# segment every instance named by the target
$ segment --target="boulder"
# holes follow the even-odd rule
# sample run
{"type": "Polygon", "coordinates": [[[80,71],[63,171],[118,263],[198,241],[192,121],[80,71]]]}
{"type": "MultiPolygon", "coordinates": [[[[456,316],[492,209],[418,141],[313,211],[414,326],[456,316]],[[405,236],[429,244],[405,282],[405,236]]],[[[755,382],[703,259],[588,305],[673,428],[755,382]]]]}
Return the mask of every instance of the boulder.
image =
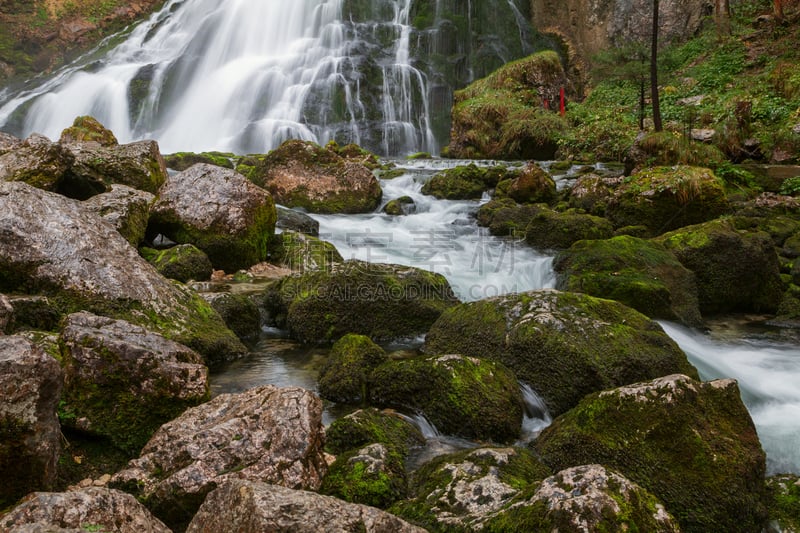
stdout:
{"type": "Polygon", "coordinates": [[[247,181],[243,176],[231,170],[205,164],[197,164],[185,171],[169,177],[159,191],[159,199],[152,209],[148,235],[162,234],[178,243],[191,243],[207,254],[215,268],[231,272],[246,268],[265,260],[268,255],[268,241],[274,230],[276,212],[271,196],[265,191],[247,181]]]}
{"type": "Polygon", "coordinates": [[[382,191],[376,178],[366,166],[343,158],[337,152],[306,141],[289,140],[262,159],[249,160],[244,157],[236,168],[256,184],[268,190],[278,203],[287,207],[299,207],[313,213],[356,213],[371,212],[379,206],[382,195],[382,191]]]}
{"type": "Polygon", "coordinates": [[[370,374],[370,400],[375,405],[422,413],[437,429],[445,434],[504,443],[513,442],[519,438],[523,415],[523,402],[518,382],[513,373],[497,362],[458,355],[443,355],[429,357],[386,361],[370,374]]]}
{"type": "Polygon", "coordinates": [[[734,380],[720,380],[702,383],[683,375],[672,375],[594,394],[583,399],[578,406],[553,421],[552,425],[542,432],[534,445],[544,462],[555,471],[581,465],[598,463],[615,470],[652,493],[678,521],[682,530],[689,533],[714,531],[749,532],[760,530],[766,518],[765,458],[750,416],[741,400],[739,388],[734,380]]]}
{"type": "Polygon", "coordinates": [[[592,392],[682,371],[696,378],[697,373],[678,346],[665,334],[659,325],[638,312],[620,303],[577,293],[542,290],[497,297],[459,305],[444,312],[428,332],[424,349],[428,353],[457,353],[503,363],[542,397],[551,413],[556,416],[575,406],[583,396],[592,392]]]}
{"type": "Polygon", "coordinates": [[[32,494],[21,503],[0,519],[0,529],[10,533],[37,532],[110,531],[117,533],[171,533],[170,529],[154,516],[131,495],[115,490],[99,487],[86,487],[75,491],[60,493],[37,492],[32,494]]]}
{"type": "Polygon", "coordinates": [[[459,166],[445,170],[436,174],[423,185],[421,192],[427,195],[431,195],[439,199],[459,200],[480,199],[485,191],[494,188],[507,171],[502,167],[481,168],[473,164],[465,166],[459,166]]]}
{"type": "Polygon", "coordinates": [[[14,150],[22,143],[22,140],[10,134],[4,132],[0,132],[0,155],[4,155],[4,154],[14,150]]]}
{"type": "Polygon", "coordinates": [[[300,211],[279,206],[276,206],[277,213],[276,228],[283,230],[288,230],[316,237],[319,237],[319,222],[308,215],[300,211]]]}
{"type": "Polygon", "coordinates": [[[300,273],[311,271],[322,271],[330,269],[336,263],[342,263],[344,259],[333,244],[312,236],[292,231],[284,231],[271,241],[270,262],[286,268],[293,272],[300,273]]]}
{"type": "Polygon", "coordinates": [[[622,183],[623,178],[615,177],[616,178],[604,177],[594,174],[587,174],[578,178],[578,179],[569,191],[568,200],[570,206],[574,208],[582,209],[591,214],[599,216],[604,216],[607,204],[613,195],[613,191],[618,185],[622,183]]]}
{"type": "Polygon", "coordinates": [[[413,336],[424,333],[446,308],[456,305],[457,301],[447,280],[441,275],[407,266],[374,264],[358,261],[336,264],[326,271],[309,272],[284,278],[267,289],[265,297],[268,312],[277,326],[289,330],[292,337],[303,342],[334,341],[348,333],[356,333],[368,336],[374,340],[413,336]]]}
{"type": "Polygon", "coordinates": [[[782,474],[767,478],[767,485],[771,493],[772,499],[769,511],[769,517],[771,524],[777,525],[778,529],[772,527],[766,531],[780,531],[788,533],[800,531],[800,476],[789,474],[782,474]]]}
{"type": "MultiPolygon", "coordinates": [[[[414,475],[411,482],[412,499],[398,503],[390,510],[396,514],[436,532],[459,531],[482,531],[485,523],[522,494],[532,489],[537,483],[551,474],[550,470],[545,466],[528,450],[520,448],[479,448],[439,457],[421,467],[414,475]]],[[[543,531],[527,527],[523,522],[504,531],[543,531]]]]}
{"type": "Polygon", "coordinates": [[[199,354],[187,347],[127,322],[81,312],[67,316],[59,341],[65,373],[65,386],[63,403],[60,407],[62,423],[88,433],[105,437],[116,446],[131,455],[136,454],[160,426],[178,416],[187,408],[202,403],[209,395],[208,372],[199,354]]]}
{"type": "Polygon", "coordinates": [[[558,253],[553,265],[558,275],[557,289],[584,293],[596,297],[616,300],[652,318],[678,321],[690,326],[699,326],[701,321],[695,276],[661,245],[650,241],[628,236],[620,236],[605,240],[592,240],[576,242],[569,249],[558,253]]]}
{"type": "MultiPolygon", "coordinates": [[[[63,184],[65,175],[74,163],[74,155],[62,145],[52,142],[44,136],[37,134],[33,134],[0,156],[0,181],[19,181],[47,191],[64,193],[63,184]]],[[[100,186],[98,192],[102,191],[105,187],[100,186]]]]}
{"type": "Polygon", "coordinates": [[[574,467],[563,470],[541,482],[532,496],[515,502],[486,523],[483,532],[502,532],[515,530],[523,524],[531,531],[641,531],[665,533],[679,533],[680,529],[677,522],[657,499],[645,489],[613,471],[607,469],[601,465],[595,464],[574,467]]]}
{"type": "Polygon", "coordinates": [[[605,239],[613,236],[613,228],[610,222],[603,218],[587,214],[571,209],[564,212],[558,212],[550,209],[545,206],[537,206],[539,208],[529,221],[525,229],[525,240],[528,244],[537,249],[564,249],[569,247],[577,241],[589,239],[605,239]]]}
{"type": "Polygon", "coordinates": [[[261,319],[260,312],[255,302],[248,295],[221,292],[217,293],[201,293],[201,297],[210,303],[212,307],[222,318],[230,329],[242,340],[257,340],[261,332],[261,319]]]}
{"type": "Polygon", "coordinates": [[[535,163],[532,162],[527,164],[517,177],[512,180],[507,190],[507,196],[519,203],[547,203],[555,199],[556,195],[556,184],[552,177],[544,170],[535,163]]]}
{"type": "Polygon", "coordinates": [[[371,374],[377,367],[388,360],[388,356],[382,348],[363,335],[347,334],[335,343],[320,371],[318,382],[318,390],[321,397],[335,402],[350,403],[369,403],[372,383],[371,374]]]}
{"type": "Polygon", "coordinates": [[[426,441],[419,429],[390,410],[380,411],[374,408],[361,409],[334,421],[326,431],[326,449],[332,453],[338,455],[348,451],[362,448],[366,445],[376,443],[382,444],[403,457],[407,456],[411,448],[423,445],[426,441]]]}
{"type": "Polygon", "coordinates": [[[338,499],[309,492],[245,480],[232,480],[223,484],[209,495],[187,529],[187,533],[203,533],[207,531],[236,531],[242,533],[258,533],[268,531],[290,531],[298,533],[316,533],[320,531],[358,531],[368,533],[424,533],[423,529],[409,524],[395,516],[368,506],[346,503],[338,499]]]}
{"type": "Polygon", "coordinates": [[[15,295],[7,297],[8,302],[13,310],[8,324],[6,333],[23,332],[27,330],[46,331],[56,331],[63,316],[53,301],[44,296],[30,295],[15,295]]]}
{"type": "Polygon", "coordinates": [[[408,196],[403,196],[389,201],[383,208],[383,212],[391,216],[403,216],[415,213],[416,211],[416,205],[413,199],[408,196]]]}
{"type": "Polygon", "coordinates": [[[606,205],[605,215],[617,227],[643,225],[649,229],[652,235],[658,235],[685,226],[712,220],[730,211],[730,206],[726,197],[723,181],[714,175],[712,171],[705,168],[684,166],[658,167],[645,170],[624,179],[606,205]]]}
{"type": "Polygon", "coordinates": [[[0,294],[0,335],[3,335],[9,332],[9,325],[12,323],[13,319],[14,308],[12,307],[11,303],[6,295],[0,294]]]}
{"type": "Polygon", "coordinates": [[[137,247],[144,239],[148,222],[151,205],[156,201],[153,194],[123,185],[112,185],[110,191],[93,196],[84,202],[84,206],[98,215],[113,226],[132,246],[137,247]]]}
{"type": "Polygon", "coordinates": [[[536,216],[543,211],[549,209],[544,205],[519,205],[509,197],[496,200],[492,200],[481,206],[477,213],[477,222],[479,226],[487,227],[492,235],[504,237],[509,236],[524,237],[529,223],[536,216]]]}
{"type": "Polygon", "coordinates": [[[320,489],[320,493],[336,497],[348,502],[362,504],[385,509],[396,501],[405,497],[407,493],[407,480],[403,457],[393,452],[383,443],[374,443],[352,451],[339,455],[331,466],[320,489]]]}
{"type": "Polygon", "coordinates": [[[192,291],[170,282],[156,272],[119,233],[77,202],[21,183],[0,183],[0,292],[45,295],[64,314],[84,310],[129,321],[144,326],[198,351],[211,363],[234,359],[245,354],[247,350],[226,327],[217,313],[192,291]]]}
{"type": "Polygon", "coordinates": [[[69,144],[89,142],[95,142],[104,147],[112,147],[118,145],[118,141],[112,132],[104,127],[101,123],[91,116],[80,116],[75,118],[73,125],[63,130],[60,136],[59,143],[65,144],[69,144]]]}
{"type": "Polygon", "coordinates": [[[209,258],[203,251],[191,244],[183,244],[160,250],[142,247],[139,251],[143,258],[147,260],[163,276],[185,283],[192,281],[208,281],[213,273],[213,267],[209,258]]]}
{"type": "Polygon", "coordinates": [[[63,373],[57,361],[28,340],[18,336],[0,336],[0,439],[0,470],[3,482],[0,486],[0,508],[4,508],[32,490],[50,489],[56,480],[56,466],[61,447],[61,434],[56,412],[63,385],[63,373]]]}
{"type": "MultiPolygon", "coordinates": [[[[140,457],[130,462],[126,468],[112,477],[110,485],[131,492],[171,528],[179,529],[189,522],[209,492],[229,480],[261,481],[296,489],[317,490],[327,469],[323,448],[322,403],[312,392],[297,388],[280,389],[268,384],[239,394],[223,394],[202,405],[189,409],[176,419],[163,425],[145,446],[140,457]]],[[[229,521],[223,531],[232,528],[229,521]]]]}
{"type": "Polygon", "coordinates": [[[200,153],[182,152],[171,154],[165,154],[164,158],[167,168],[179,171],[183,171],[198,163],[203,163],[218,166],[223,168],[234,169],[234,165],[233,160],[236,156],[232,153],[226,153],[213,151],[200,153]]]}
{"type": "Polygon", "coordinates": [[[701,224],[687,227],[663,235],[656,240],[664,246],[689,270],[696,276],[700,309],[703,314],[734,312],[761,312],[774,313],[780,301],[783,290],[778,259],[770,235],[764,232],[737,231],[732,221],[726,218],[701,224]]]}
{"type": "Polygon", "coordinates": [[[94,142],[82,142],[65,145],[76,158],[68,174],[72,182],[102,183],[106,185],[119,184],[155,194],[157,193],[167,177],[166,165],[159,149],[157,142],[152,140],[145,140],[122,145],[101,146],[94,142]]]}

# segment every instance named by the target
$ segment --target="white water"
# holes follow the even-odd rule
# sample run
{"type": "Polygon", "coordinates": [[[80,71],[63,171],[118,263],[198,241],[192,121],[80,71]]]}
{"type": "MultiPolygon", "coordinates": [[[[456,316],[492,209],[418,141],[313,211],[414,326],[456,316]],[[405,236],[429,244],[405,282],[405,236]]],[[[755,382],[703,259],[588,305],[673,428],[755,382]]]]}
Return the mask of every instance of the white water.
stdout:
{"type": "Polygon", "coordinates": [[[674,339],[699,371],[702,379],[732,378],[737,379],[745,403],[755,424],[762,445],[767,455],[767,467],[770,474],[786,472],[800,474],[800,348],[796,345],[772,343],[762,339],[714,340],[703,334],[669,323],[660,323],[668,335],[674,339]]]}
{"type": "Polygon", "coordinates": [[[538,253],[523,242],[491,236],[486,229],[477,227],[472,217],[479,207],[479,201],[442,201],[421,193],[422,186],[435,170],[467,163],[463,161],[427,161],[402,163],[406,172],[403,176],[381,182],[384,193],[383,202],[403,196],[409,196],[415,201],[417,212],[411,215],[395,217],[378,212],[362,215],[313,215],[320,223],[320,237],[333,243],[345,259],[358,259],[373,262],[407,265],[440,273],[447,278],[457,296],[463,301],[473,301],[503,294],[555,287],[555,277],[552,267],[552,257],[538,253]]]}
{"type": "Polygon", "coordinates": [[[526,383],[521,383],[520,386],[524,402],[524,413],[522,425],[522,435],[519,444],[524,445],[532,441],[547,427],[552,423],[552,418],[543,399],[526,383]]]}

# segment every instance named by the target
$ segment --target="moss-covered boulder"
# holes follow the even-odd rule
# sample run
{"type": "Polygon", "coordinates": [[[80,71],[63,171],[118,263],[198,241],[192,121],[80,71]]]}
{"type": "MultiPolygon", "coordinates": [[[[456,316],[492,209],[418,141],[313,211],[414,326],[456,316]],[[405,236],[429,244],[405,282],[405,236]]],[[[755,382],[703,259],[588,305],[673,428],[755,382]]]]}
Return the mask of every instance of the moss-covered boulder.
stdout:
{"type": "Polygon", "coordinates": [[[446,434],[504,443],[512,442],[519,439],[523,413],[523,402],[518,382],[513,373],[497,362],[458,355],[443,355],[430,357],[387,361],[371,372],[370,400],[375,405],[411,411],[421,411],[438,430],[446,434]]]}
{"type": "Polygon", "coordinates": [[[384,350],[369,339],[363,335],[349,334],[341,338],[334,344],[328,357],[320,371],[318,382],[318,391],[321,397],[335,402],[354,403],[362,402],[367,403],[370,399],[371,377],[372,371],[388,359],[384,350]]]}
{"type": "MultiPolygon", "coordinates": [[[[79,185],[97,183],[106,185],[119,184],[156,194],[167,177],[167,170],[157,142],[152,140],[145,140],[122,145],[100,146],[93,143],[77,143],[64,145],[74,154],[75,160],[66,177],[67,183],[76,189],[79,185]]],[[[90,196],[90,190],[84,196],[90,196]]],[[[71,196],[81,198],[73,193],[71,196]]]]}
{"type": "MultiPolygon", "coordinates": [[[[438,457],[418,470],[413,476],[411,482],[411,499],[394,504],[390,511],[433,532],[468,531],[480,531],[488,520],[502,510],[519,495],[535,487],[537,483],[551,474],[550,470],[545,466],[528,450],[519,448],[478,448],[438,457]]],[[[516,524],[509,531],[537,531],[533,529],[522,529],[516,524]]]]}
{"type": "Polygon", "coordinates": [[[148,231],[150,237],[161,233],[177,243],[189,243],[204,251],[216,268],[232,273],[267,259],[269,238],[273,233],[277,214],[272,197],[265,191],[249,182],[241,175],[231,170],[205,164],[197,164],[186,171],[170,176],[160,190],[158,202],[153,206],[148,231]]]}
{"type": "Polygon", "coordinates": [[[373,443],[358,449],[341,454],[330,467],[320,488],[320,493],[336,497],[349,502],[362,504],[385,509],[398,500],[406,497],[406,473],[402,456],[391,451],[388,447],[380,443],[373,443]]]}
{"type": "Polygon", "coordinates": [[[245,294],[237,294],[225,292],[217,293],[202,293],[201,295],[222,318],[225,323],[241,340],[252,341],[257,340],[261,332],[261,321],[260,312],[255,302],[245,294]]]}
{"type": "Polygon", "coordinates": [[[151,205],[156,201],[153,194],[123,185],[112,185],[109,191],[92,197],[85,201],[84,205],[114,226],[117,230],[132,246],[137,247],[145,237],[151,205]]]}
{"type": "Polygon", "coordinates": [[[612,196],[615,188],[622,182],[622,178],[603,177],[596,174],[587,174],[578,178],[574,185],[569,189],[568,198],[569,205],[574,208],[582,209],[591,214],[599,216],[604,216],[607,204],[612,196]]]}
{"type": "Polygon", "coordinates": [[[90,142],[95,142],[102,146],[117,146],[118,142],[114,134],[103,126],[98,120],[91,116],[80,116],[75,118],[72,125],[61,132],[59,142],[63,144],[90,142]]]}
{"type": "Polygon", "coordinates": [[[428,332],[424,350],[429,353],[457,353],[500,362],[515,372],[518,378],[532,387],[544,400],[551,413],[558,415],[575,406],[583,396],[592,392],[677,372],[686,373],[696,378],[697,373],[678,346],[664,333],[660,326],[640,313],[618,302],[596,298],[583,294],[544,290],[492,298],[459,305],[444,312],[428,332]]]}
{"type": "Polygon", "coordinates": [[[534,248],[541,249],[566,249],[579,240],[594,239],[607,239],[613,235],[613,228],[610,222],[604,218],[586,214],[574,209],[570,209],[564,212],[555,211],[544,206],[539,206],[539,208],[529,221],[525,231],[525,241],[534,248]]]}
{"type": "Polygon", "coordinates": [[[731,312],[775,312],[779,304],[783,290],[778,259],[769,234],[762,232],[737,231],[732,221],[726,218],[688,227],[662,235],[656,241],[663,245],[688,269],[696,275],[700,309],[703,314],[731,312]]]}
{"type": "Polygon", "coordinates": [[[361,409],[334,421],[326,431],[326,451],[338,455],[345,452],[361,448],[368,444],[375,443],[383,444],[405,457],[413,447],[422,445],[426,442],[421,432],[412,424],[390,411],[380,411],[374,408],[361,409]]]}
{"type": "Polygon", "coordinates": [[[208,281],[213,273],[213,267],[207,255],[196,247],[190,244],[184,244],[161,250],[142,247],[138,252],[165,277],[185,283],[191,280],[198,281],[208,281]]]}
{"type": "Polygon", "coordinates": [[[272,320],[277,326],[288,329],[292,337],[303,342],[334,341],[349,333],[356,333],[368,336],[376,340],[412,336],[424,333],[443,311],[457,303],[451,287],[443,276],[411,267],[375,264],[358,261],[348,261],[332,266],[329,270],[310,272],[285,278],[266,289],[265,303],[272,320]]]}
{"type": "Polygon", "coordinates": [[[188,152],[181,152],[170,154],[165,154],[164,158],[167,168],[178,171],[182,171],[186,170],[195,164],[202,163],[218,166],[224,168],[234,169],[234,164],[233,160],[236,156],[232,153],[226,153],[213,151],[200,153],[188,152]]]}
{"type": "Polygon", "coordinates": [[[524,237],[528,225],[533,218],[548,207],[542,204],[532,205],[519,205],[513,200],[509,198],[502,198],[496,200],[492,200],[481,206],[476,214],[478,226],[488,227],[491,234],[497,236],[507,236],[524,237]]]}
{"type": "Polygon", "coordinates": [[[728,159],[716,146],[700,142],[696,142],[670,131],[648,133],[639,135],[624,157],[625,171],[626,175],[632,174],[647,166],[664,166],[683,165],[716,167],[728,159]]]}
{"type": "Polygon", "coordinates": [[[650,168],[628,177],[615,189],[613,197],[608,201],[604,214],[618,227],[638,225],[647,226],[653,236],[685,226],[715,219],[731,210],[724,189],[724,182],[707,168],[684,166],[650,168]]]}
{"type": "Polygon", "coordinates": [[[767,493],[764,482],[765,458],[750,416],[741,400],[739,388],[733,379],[702,383],[682,375],[673,375],[590,395],[572,410],[558,418],[542,433],[534,444],[543,461],[554,470],[596,462],[614,469],[651,492],[660,499],[685,532],[731,531],[751,532],[760,530],[766,518],[767,493]]]}
{"type": "Polygon", "coordinates": [[[767,483],[771,496],[771,500],[769,508],[769,518],[772,523],[777,523],[779,530],[787,533],[792,532],[800,531],[800,478],[796,475],[784,474],[773,476],[767,479],[767,483]]]}
{"type": "Polygon", "coordinates": [[[242,158],[236,168],[250,180],[269,191],[279,204],[289,207],[301,207],[312,213],[356,213],[371,212],[379,206],[382,195],[381,187],[372,173],[364,164],[345,159],[335,151],[307,141],[290,140],[263,157],[242,158]]]}
{"type": "Polygon", "coordinates": [[[203,364],[202,357],[191,349],[127,322],[80,312],[67,317],[59,339],[66,383],[60,413],[60,420],[64,425],[107,438],[115,445],[132,456],[140,450],[155,431],[163,424],[178,416],[187,408],[199,404],[209,399],[208,370],[203,364]]]}
{"type": "MultiPolygon", "coordinates": [[[[33,134],[23,141],[14,145],[5,153],[0,156],[0,181],[18,181],[46,191],[57,192],[76,198],[88,198],[91,194],[82,197],[77,195],[66,194],[65,185],[65,175],[74,163],[74,155],[61,144],[52,142],[44,136],[37,134],[33,134]]],[[[106,188],[101,184],[96,184],[94,193],[103,192],[106,188]]]]}
{"type": "Polygon", "coordinates": [[[559,88],[570,86],[557,53],[553,51],[545,51],[507,64],[488,76],[455,93],[455,102],[452,112],[451,141],[445,152],[448,157],[459,158],[525,159],[548,160],[554,159],[559,135],[568,128],[566,121],[556,113],[542,109],[542,102],[546,101],[556,110],[559,88]]]}
{"type": "Polygon", "coordinates": [[[494,187],[506,175],[506,169],[502,167],[479,167],[474,164],[459,166],[439,172],[424,184],[421,192],[440,199],[459,200],[480,199],[485,191],[494,187]]]}
{"type": "Polygon", "coordinates": [[[284,231],[292,231],[316,237],[319,237],[319,222],[300,210],[291,209],[280,206],[276,206],[277,216],[276,227],[284,231]]]}
{"type": "Polygon", "coordinates": [[[543,169],[535,163],[531,162],[524,167],[517,177],[513,178],[506,191],[507,196],[519,203],[547,203],[555,199],[556,195],[556,184],[552,177],[543,169]]]}
{"type": "Polygon", "coordinates": [[[652,318],[675,320],[691,326],[699,325],[701,318],[699,308],[695,276],[660,244],[628,236],[620,236],[605,240],[591,240],[575,242],[569,249],[558,253],[553,265],[558,275],[557,288],[568,291],[585,293],[597,297],[617,300],[652,318]]]}
{"type": "Polygon", "coordinates": [[[270,262],[286,268],[294,272],[320,271],[329,269],[333,264],[345,261],[333,244],[313,236],[291,231],[284,231],[272,239],[270,249],[270,262]]]}
{"type": "Polygon", "coordinates": [[[501,533],[509,531],[643,531],[657,533],[679,533],[680,529],[677,522],[650,492],[617,473],[598,464],[573,467],[563,470],[537,484],[532,496],[515,498],[514,502],[492,518],[482,527],[484,532],[501,533]]]}
{"type": "Polygon", "coordinates": [[[391,216],[404,216],[409,214],[413,214],[416,210],[416,205],[413,199],[409,196],[403,196],[389,201],[383,208],[383,212],[391,216]]]}

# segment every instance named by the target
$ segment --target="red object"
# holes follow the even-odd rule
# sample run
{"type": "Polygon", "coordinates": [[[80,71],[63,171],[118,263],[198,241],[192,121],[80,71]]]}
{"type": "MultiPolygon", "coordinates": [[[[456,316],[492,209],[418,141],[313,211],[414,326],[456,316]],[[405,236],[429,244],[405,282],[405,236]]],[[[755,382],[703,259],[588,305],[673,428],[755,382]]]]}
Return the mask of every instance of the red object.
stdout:
{"type": "Polygon", "coordinates": [[[565,116],[565,89],[562,87],[560,90],[560,112],[561,116],[565,116]]]}

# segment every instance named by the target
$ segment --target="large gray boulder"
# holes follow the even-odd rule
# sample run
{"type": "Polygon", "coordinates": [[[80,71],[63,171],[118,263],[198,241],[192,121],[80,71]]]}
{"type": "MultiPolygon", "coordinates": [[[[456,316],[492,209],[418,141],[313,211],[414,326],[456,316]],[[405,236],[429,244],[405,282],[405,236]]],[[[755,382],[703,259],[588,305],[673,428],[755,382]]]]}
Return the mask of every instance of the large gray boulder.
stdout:
{"type": "MultiPolygon", "coordinates": [[[[52,142],[44,136],[37,134],[33,134],[17,145],[9,143],[7,152],[0,156],[0,181],[20,181],[41,189],[56,192],[61,192],[65,174],[74,162],[74,155],[62,145],[52,142]]],[[[100,186],[98,192],[104,188],[100,186]]]]}
{"type": "Polygon", "coordinates": [[[114,227],[135,248],[144,239],[148,222],[150,207],[155,202],[155,196],[150,193],[132,188],[125,185],[112,185],[110,191],[94,196],[83,202],[86,207],[97,214],[114,227]]]}
{"type": "Polygon", "coordinates": [[[297,388],[281,389],[268,385],[237,394],[223,394],[202,405],[190,409],[178,418],[162,426],[145,446],[140,457],[130,462],[127,468],[113,476],[110,484],[134,494],[171,527],[181,527],[188,523],[208,493],[226,481],[239,479],[265,482],[296,489],[318,490],[327,467],[323,450],[322,402],[309,391],[297,388]]]}
{"type": "Polygon", "coordinates": [[[198,353],[187,347],[127,322],[80,312],[67,317],[59,339],[61,348],[66,380],[62,410],[62,422],[89,433],[106,437],[118,447],[131,454],[136,454],[160,426],[178,416],[188,407],[200,404],[207,399],[209,394],[208,371],[198,353]]]}
{"type": "Polygon", "coordinates": [[[10,533],[20,533],[30,531],[50,532],[75,531],[112,531],[116,533],[171,533],[170,529],[155,517],[131,495],[115,490],[99,487],[88,487],[75,491],[60,493],[37,492],[28,497],[0,520],[0,530],[10,533]]]}
{"type": "Polygon", "coordinates": [[[205,301],[188,289],[167,280],[142,258],[119,233],[76,201],[17,182],[0,183],[0,292],[48,295],[51,303],[65,313],[87,310],[102,315],[126,320],[149,328],[198,351],[211,363],[237,358],[246,353],[246,349],[205,301]]]}
{"type": "Polygon", "coordinates": [[[32,490],[51,488],[56,478],[56,466],[61,447],[61,434],[56,412],[63,384],[63,373],[57,361],[45,353],[30,341],[18,336],[0,336],[0,429],[0,469],[3,481],[0,485],[0,508],[4,508],[32,490]]]}
{"type": "Polygon", "coordinates": [[[187,529],[187,533],[203,533],[211,531],[236,531],[240,533],[261,533],[266,531],[301,533],[316,533],[321,531],[340,532],[358,531],[368,533],[424,533],[424,529],[411,525],[397,517],[374,508],[363,505],[347,503],[332,497],[251,481],[235,480],[224,483],[208,496],[187,529]]]}
{"type": "Polygon", "coordinates": [[[115,184],[120,184],[155,194],[168,176],[166,166],[156,141],[146,140],[122,145],[103,146],[96,142],[77,142],[64,145],[74,156],[75,160],[69,172],[70,179],[76,182],[115,184]]]}
{"type": "Polygon", "coordinates": [[[269,193],[246,180],[243,176],[231,170],[207,164],[197,164],[182,172],[169,177],[159,192],[159,199],[152,209],[149,232],[153,236],[160,233],[179,243],[191,243],[206,253],[215,267],[231,273],[265,260],[268,256],[268,242],[274,231],[276,212],[273,200],[269,193]]]}

